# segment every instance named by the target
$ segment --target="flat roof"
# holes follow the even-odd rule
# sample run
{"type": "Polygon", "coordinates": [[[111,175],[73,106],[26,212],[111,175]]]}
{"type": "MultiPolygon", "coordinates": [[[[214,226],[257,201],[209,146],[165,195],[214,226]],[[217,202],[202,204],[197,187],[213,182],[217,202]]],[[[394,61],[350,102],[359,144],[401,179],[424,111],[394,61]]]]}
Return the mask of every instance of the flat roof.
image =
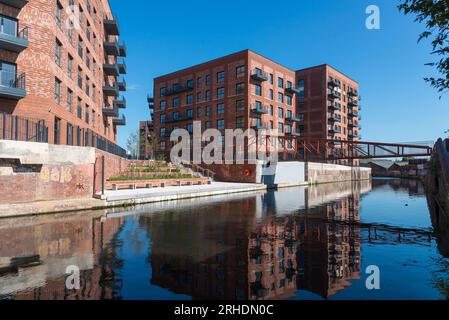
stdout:
{"type": "Polygon", "coordinates": [[[203,65],[205,65],[224,59],[229,58],[233,56],[237,56],[244,53],[252,53],[257,55],[274,63],[295,73],[311,69],[322,67],[328,67],[332,69],[346,77],[354,82],[358,83],[358,82],[344,73],[340,71],[336,68],[328,64],[323,64],[305,68],[301,69],[295,70],[284,65],[274,60],[254,51],[250,49],[247,49],[236,52],[220,57],[204,62],[194,65],[172,72],[153,78],[155,80],[166,77],[176,75],[174,74],[186,72],[191,69],[197,68],[203,65]]]}

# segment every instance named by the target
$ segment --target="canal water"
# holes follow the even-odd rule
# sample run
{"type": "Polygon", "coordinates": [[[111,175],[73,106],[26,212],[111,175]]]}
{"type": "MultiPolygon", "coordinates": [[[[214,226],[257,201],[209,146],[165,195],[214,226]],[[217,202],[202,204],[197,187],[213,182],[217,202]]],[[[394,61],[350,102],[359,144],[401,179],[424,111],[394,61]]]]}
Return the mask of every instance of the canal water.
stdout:
{"type": "Polygon", "coordinates": [[[444,242],[445,236],[433,232],[432,219],[422,184],[415,180],[376,179],[371,182],[325,184],[306,188],[292,188],[276,191],[240,194],[161,203],[125,209],[0,220],[0,299],[270,299],[449,299],[449,260],[444,257],[447,247],[444,242]],[[71,290],[66,287],[67,275],[74,270],[80,272],[80,290],[71,290]],[[373,279],[378,280],[379,289],[372,289],[373,279]]]}

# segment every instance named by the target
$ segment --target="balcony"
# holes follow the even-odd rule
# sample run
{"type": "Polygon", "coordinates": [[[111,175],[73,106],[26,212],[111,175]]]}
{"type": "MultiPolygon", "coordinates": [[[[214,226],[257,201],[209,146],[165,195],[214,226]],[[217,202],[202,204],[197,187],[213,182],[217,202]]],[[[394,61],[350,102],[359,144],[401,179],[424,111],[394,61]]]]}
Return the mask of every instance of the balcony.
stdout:
{"type": "Polygon", "coordinates": [[[258,70],[254,70],[251,75],[251,77],[253,80],[260,81],[268,81],[269,79],[268,74],[262,71],[258,70]]]}
{"type": "Polygon", "coordinates": [[[268,130],[269,127],[267,123],[262,122],[258,121],[252,121],[251,124],[251,128],[255,130],[268,130]]]}
{"type": "Polygon", "coordinates": [[[27,27],[23,29],[16,35],[13,35],[1,32],[0,33],[0,48],[6,50],[14,52],[19,53],[26,49],[27,48],[29,44],[28,37],[28,29],[27,27]]]}
{"type": "Polygon", "coordinates": [[[178,116],[171,118],[166,118],[166,123],[179,122],[192,120],[193,119],[193,115],[189,115],[181,116],[183,115],[178,115],[178,116]]]}
{"type": "Polygon", "coordinates": [[[120,92],[121,91],[126,91],[126,83],[125,79],[121,79],[123,80],[117,82],[117,84],[120,92]]]}
{"type": "Polygon", "coordinates": [[[103,70],[106,75],[111,76],[118,76],[119,74],[119,68],[117,63],[111,63],[113,64],[107,63],[106,62],[103,66],[103,70]]]}
{"type": "Polygon", "coordinates": [[[349,109],[348,112],[348,116],[351,117],[358,117],[359,113],[358,115],[358,111],[349,109]]]}
{"type": "Polygon", "coordinates": [[[103,20],[105,32],[109,35],[119,36],[119,26],[117,18],[113,17],[115,18],[106,18],[103,20]]]}
{"type": "Polygon", "coordinates": [[[329,127],[328,130],[329,133],[332,134],[341,134],[341,129],[338,129],[334,127],[329,127]]]}
{"type": "Polygon", "coordinates": [[[193,90],[194,88],[193,83],[192,85],[188,85],[182,86],[181,85],[173,86],[172,89],[165,89],[164,93],[163,91],[163,96],[165,97],[178,94],[184,92],[193,90]]]}
{"type": "Polygon", "coordinates": [[[299,122],[303,121],[303,116],[297,115],[287,115],[285,119],[286,121],[293,122],[299,122]]]}
{"type": "Polygon", "coordinates": [[[358,96],[358,92],[354,89],[353,88],[349,88],[348,91],[348,96],[352,97],[356,97],[358,96]]]}
{"type": "Polygon", "coordinates": [[[107,55],[115,56],[119,56],[120,51],[118,42],[116,41],[104,41],[104,49],[107,55]]]}
{"type": "Polygon", "coordinates": [[[335,116],[333,115],[328,117],[328,121],[332,123],[340,123],[341,121],[341,117],[339,116],[335,116]]]}
{"type": "Polygon", "coordinates": [[[358,102],[354,100],[350,99],[349,101],[348,99],[348,105],[352,107],[358,106],[358,102]]]}
{"type": "Polygon", "coordinates": [[[348,122],[348,127],[351,128],[357,127],[357,125],[354,121],[350,120],[348,122]]]}
{"type": "Polygon", "coordinates": [[[288,132],[285,133],[286,136],[293,137],[300,137],[301,135],[302,134],[298,131],[293,131],[295,130],[288,132]]]}
{"type": "Polygon", "coordinates": [[[334,103],[330,103],[328,106],[329,111],[333,112],[334,111],[341,111],[341,105],[334,103]]]}
{"type": "Polygon", "coordinates": [[[117,84],[115,83],[113,84],[105,84],[103,87],[103,91],[104,95],[110,97],[110,96],[117,97],[119,94],[119,89],[117,84]]]}
{"type": "Polygon", "coordinates": [[[328,95],[329,98],[332,99],[339,99],[341,98],[341,94],[339,92],[335,91],[331,91],[328,95]]]}
{"type": "Polygon", "coordinates": [[[127,55],[127,51],[126,46],[125,44],[121,44],[120,46],[119,44],[119,56],[122,57],[126,57],[127,55]]]}
{"type": "Polygon", "coordinates": [[[116,106],[112,107],[108,106],[106,106],[101,110],[103,111],[103,115],[107,117],[118,117],[119,113],[118,108],[116,106]]]}
{"type": "Polygon", "coordinates": [[[126,100],[123,96],[121,99],[115,99],[113,102],[114,107],[120,108],[121,109],[125,109],[126,107],[126,100]]]}
{"type": "Polygon", "coordinates": [[[340,88],[341,86],[341,82],[339,80],[335,79],[329,79],[328,84],[328,86],[333,88],[337,87],[340,88]]]}
{"type": "Polygon", "coordinates": [[[292,94],[300,94],[301,90],[299,88],[293,87],[287,87],[286,89],[285,87],[285,92],[292,94]]]}
{"type": "Polygon", "coordinates": [[[20,100],[26,96],[26,78],[24,73],[18,76],[14,73],[8,72],[9,71],[0,70],[0,98],[4,98],[14,100],[20,100]]]}
{"type": "Polygon", "coordinates": [[[253,114],[261,116],[261,115],[265,115],[269,113],[267,108],[266,108],[261,105],[257,104],[253,104],[250,110],[253,114]]]}
{"type": "Polygon", "coordinates": [[[147,98],[148,105],[150,110],[154,110],[154,98],[153,98],[148,95],[147,98]]]}
{"type": "Polygon", "coordinates": [[[122,74],[126,74],[126,65],[124,61],[122,61],[122,62],[118,64],[119,73],[122,74]]]}
{"type": "Polygon", "coordinates": [[[114,118],[113,121],[113,125],[118,126],[126,126],[126,118],[123,114],[122,117],[123,118],[114,118]]]}
{"type": "Polygon", "coordinates": [[[0,3],[2,3],[15,8],[21,9],[30,1],[26,0],[0,0],[0,3]]]}

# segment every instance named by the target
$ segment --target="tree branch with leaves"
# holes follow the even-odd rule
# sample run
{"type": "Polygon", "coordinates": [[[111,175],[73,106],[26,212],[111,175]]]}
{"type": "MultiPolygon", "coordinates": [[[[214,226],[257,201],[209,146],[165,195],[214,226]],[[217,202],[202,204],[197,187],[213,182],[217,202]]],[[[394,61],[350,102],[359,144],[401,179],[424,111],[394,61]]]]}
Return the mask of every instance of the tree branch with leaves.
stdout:
{"type": "Polygon", "coordinates": [[[441,76],[425,78],[425,81],[429,82],[432,87],[436,89],[442,94],[449,92],[449,0],[403,0],[402,4],[398,5],[399,10],[406,14],[416,14],[415,21],[419,23],[425,23],[426,29],[419,35],[418,42],[424,39],[431,39],[432,50],[431,54],[439,57],[437,61],[425,64],[436,68],[436,69],[441,76]]]}

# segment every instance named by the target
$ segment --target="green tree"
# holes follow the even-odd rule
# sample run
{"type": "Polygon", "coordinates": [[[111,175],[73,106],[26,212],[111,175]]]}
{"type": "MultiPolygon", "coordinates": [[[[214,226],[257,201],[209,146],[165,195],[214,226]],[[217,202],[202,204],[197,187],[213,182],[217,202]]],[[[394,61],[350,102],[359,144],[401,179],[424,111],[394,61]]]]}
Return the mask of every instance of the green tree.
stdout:
{"type": "Polygon", "coordinates": [[[438,57],[439,60],[425,64],[436,68],[440,76],[424,78],[429,84],[443,94],[449,91],[449,0],[402,0],[402,3],[397,7],[405,14],[416,14],[415,21],[419,23],[425,23],[426,29],[419,35],[418,42],[424,39],[431,38],[432,54],[438,57]]]}

